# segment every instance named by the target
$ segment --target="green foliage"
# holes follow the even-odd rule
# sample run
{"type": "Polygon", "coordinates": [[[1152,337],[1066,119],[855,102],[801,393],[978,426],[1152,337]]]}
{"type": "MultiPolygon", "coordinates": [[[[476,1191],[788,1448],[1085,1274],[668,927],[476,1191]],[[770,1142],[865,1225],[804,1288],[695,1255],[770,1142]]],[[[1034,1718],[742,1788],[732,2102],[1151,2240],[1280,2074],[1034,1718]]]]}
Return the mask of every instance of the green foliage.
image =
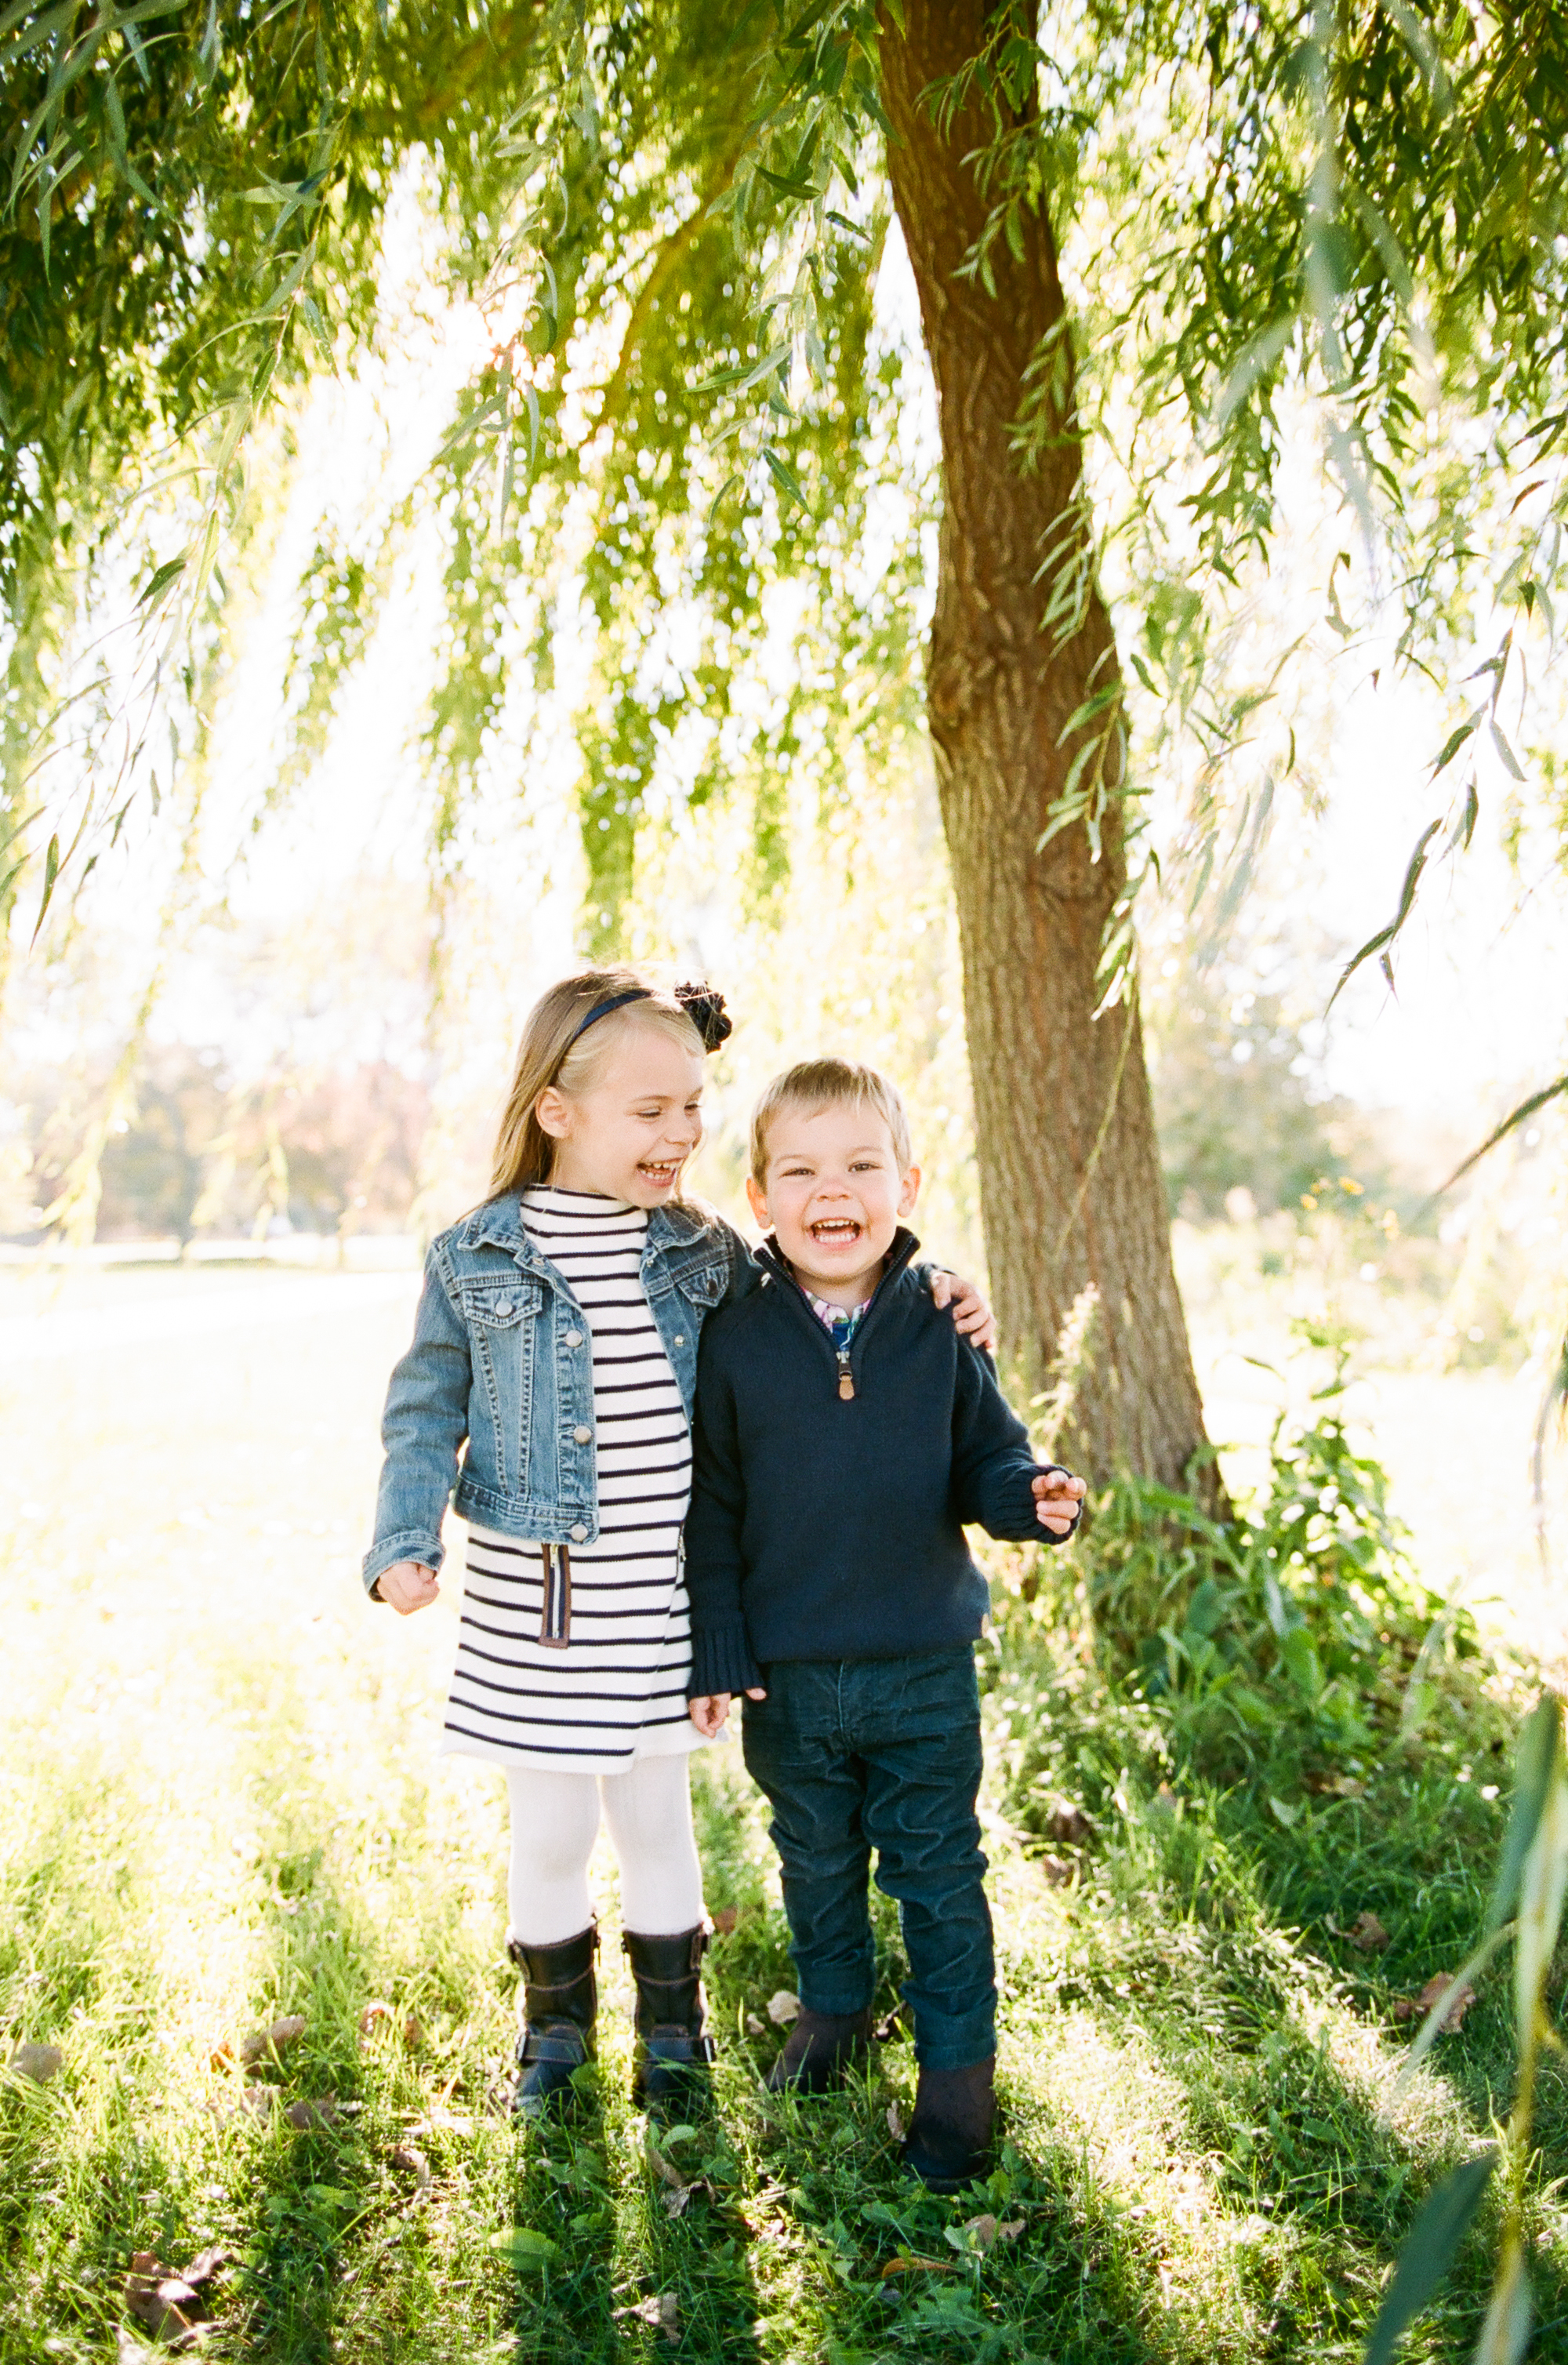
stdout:
{"type": "MultiPolygon", "coordinates": [[[[381,274],[389,205],[418,184],[442,233],[443,292],[478,304],[492,342],[411,502],[334,532],[306,566],[284,788],[303,775],[414,525],[433,522],[443,552],[446,627],[426,741],[438,778],[437,863],[516,678],[539,694],[559,597],[576,573],[598,653],[582,723],[584,831],[599,942],[613,942],[639,826],[721,782],[775,804],[787,736],[825,797],[850,793],[857,740],[913,719],[913,605],[930,488],[910,488],[895,433],[904,364],[870,325],[888,215],[879,55],[899,21],[857,0],[808,9],[723,0],[527,6],[221,11],[192,0],[23,5],[0,18],[0,138],[11,167],[0,259],[0,596],[8,628],[1,898],[52,835],[56,790],[28,802],[26,776],[89,683],[104,727],[73,731],[72,766],[102,779],[60,839],[55,861],[73,880],[185,708],[198,706],[245,511],[244,454],[270,404],[325,366],[353,367],[389,333],[381,274]],[[129,694],[82,644],[94,604],[122,600],[127,558],[151,595],[131,758],[106,726],[129,694]],[[788,716],[737,727],[736,685],[757,682],[782,630],[801,655],[788,716]],[[802,593],[788,628],[764,613],[770,583],[802,593]]],[[[1215,634],[1227,588],[1274,532],[1286,396],[1311,395],[1348,501],[1392,544],[1411,662],[1448,662],[1478,565],[1499,563],[1498,600],[1524,621],[1551,606],[1558,492],[1496,524],[1498,471],[1550,455],[1564,429],[1560,154],[1566,127],[1563,16],[1542,0],[1501,20],[1421,0],[1353,16],[1287,4],[1258,12],[1063,5],[1042,21],[1012,0],[991,13],[985,50],[929,103],[970,139],[993,210],[969,266],[984,284],[996,244],[1054,239],[1080,286],[1081,411],[1060,415],[1067,348],[1040,353],[1019,401],[1020,465],[1059,432],[1100,438],[1130,472],[1125,531],[1140,592],[1125,637],[1146,689],[1205,750],[1199,809],[1264,691],[1218,692],[1215,634]],[[1485,423],[1437,477],[1422,438],[1427,372],[1448,415],[1485,423]]],[[[1042,556],[1044,612],[1068,630],[1095,565],[1096,523],[1084,510],[1042,556]]],[[[1214,836],[1195,807],[1194,860],[1214,836]]],[[[764,901],[778,856],[758,849],[764,901]]]]}
{"type": "MultiPolygon", "coordinates": [[[[1173,1754],[1215,1780],[1238,1780],[1335,1754],[1371,1749],[1392,1704],[1379,1674],[1393,1636],[1428,1628],[1442,1608],[1415,1579],[1386,1503],[1386,1481],[1378,1463],[1352,1451],[1342,1417],[1332,1410],[1295,1435],[1276,1422],[1266,1494],[1228,1525],[1207,1520],[1190,1498],[1130,1475],[1117,1480],[1097,1505],[1082,1576],[1097,1659],[1110,1682],[1152,1709],[1173,1754]]],[[[1474,1649],[1462,1625],[1450,1647],[1474,1649]]]]}

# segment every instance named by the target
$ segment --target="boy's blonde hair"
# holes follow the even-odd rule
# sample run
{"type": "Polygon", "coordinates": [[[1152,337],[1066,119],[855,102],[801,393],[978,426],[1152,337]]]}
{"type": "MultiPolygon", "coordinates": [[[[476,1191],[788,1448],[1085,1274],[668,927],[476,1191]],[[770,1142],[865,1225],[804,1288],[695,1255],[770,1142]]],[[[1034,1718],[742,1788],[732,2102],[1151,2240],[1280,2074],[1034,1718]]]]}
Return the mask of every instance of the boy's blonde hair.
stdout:
{"type": "Polygon", "coordinates": [[[495,1149],[491,1191],[497,1196],[549,1181],[558,1146],[539,1123],[536,1104],[552,1084],[571,1096],[593,1085],[611,1048],[631,1026],[659,1030],[700,1057],[705,1047],[697,1026],[678,1000],[633,968],[617,966],[588,970],[560,981],[539,998],[526,1022],[495,1149]],[[596,1004],[641,989],[643,996],[599,1018],[578,1037],[577,1030],[596,1004]]]}
{"type": "Polygon", "coordinates": [[[750,1126],[750,1168],[758,1188],[766,1188],[768,1129],[786,1108],[798,1108],[812,1115],[832,1106],[868,1107],[887,1124],[900,1173],[907,1172],[913,1163],[913,1146],[907,1112],[899,1092],[886,1077],[868,1066],[829,1057],[798,1064],[770,1080],[756,1106],[750,1126]]]}

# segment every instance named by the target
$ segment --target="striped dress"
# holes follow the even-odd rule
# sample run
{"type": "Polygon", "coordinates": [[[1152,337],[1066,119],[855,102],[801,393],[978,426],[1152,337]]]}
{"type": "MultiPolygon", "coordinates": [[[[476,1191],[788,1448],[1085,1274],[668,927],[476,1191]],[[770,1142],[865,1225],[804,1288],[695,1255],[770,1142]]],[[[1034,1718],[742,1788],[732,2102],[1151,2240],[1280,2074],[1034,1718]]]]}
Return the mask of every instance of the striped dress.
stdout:
{"type": "Polygon", "coordinates": [[[540,1643],[544,1574],[540,1547],[470,1526],[459,1645],[447,1709],[442,1752],[593,1774],[623,1772],[643,1757],[686,1752],[700,1739],[688,1716],[686,1690],[690,1664],[689,1615],[679,1548],[690,1486],[690,1437],[678,1387],[640,1280],[647,1212],[594,1194],[532,1185],[521,1194],[526,1233],[566,1282],[587,1317],[591,1340],[599,1533],[595,1542],[570,1546],[570,1636],[565,1646],[540,1643]]]}

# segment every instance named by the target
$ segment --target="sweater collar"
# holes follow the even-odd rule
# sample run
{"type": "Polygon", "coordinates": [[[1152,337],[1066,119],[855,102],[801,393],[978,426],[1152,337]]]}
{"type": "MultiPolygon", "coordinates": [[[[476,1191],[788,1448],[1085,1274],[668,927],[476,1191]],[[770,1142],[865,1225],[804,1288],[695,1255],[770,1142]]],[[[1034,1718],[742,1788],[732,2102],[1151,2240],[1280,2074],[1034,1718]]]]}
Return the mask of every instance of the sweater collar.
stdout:
{"type": "MultiPolygon", "coordinates": [[[[868,1318],[872,1308],[884,1293],[904,1272],[920,1247],[918,1238],[901,1225],[896,1230],[885,1261],[883,1272],[874,1290],[864,1318],[868,1318]]],[[[804,1285],[799,1283],[778,1247],[776,1234],[769,1233],[757,1253],[760,1263],[806,1295],[804,1285]]]]}

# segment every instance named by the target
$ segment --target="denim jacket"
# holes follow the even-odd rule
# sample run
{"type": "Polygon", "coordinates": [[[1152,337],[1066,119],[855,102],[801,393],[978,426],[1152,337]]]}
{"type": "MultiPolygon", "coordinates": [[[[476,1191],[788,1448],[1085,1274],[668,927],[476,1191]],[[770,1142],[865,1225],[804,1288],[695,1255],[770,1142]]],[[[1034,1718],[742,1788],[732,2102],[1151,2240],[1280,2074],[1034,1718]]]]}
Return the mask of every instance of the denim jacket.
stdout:
{"type": "MultiPolygon", "coordinates": [[[[500,1533],[539,1542],[584,1543],[599,1533],[590,1327],[563,1278],[527,1237],[515,1194],[487,1203],[435,1239],[429,1250],[412,1344],[393,1372],[382,1424],[386,1456],[378,1494],[375,1541],[363,1564],[367,1589],[387,1567],[406,1560],[440,1567],[442,1519],[449,1500],[459,1514],[500,1533]]],[[[650,1212],[641,1271],[643,1283],[690,1420],[700,1328],[709,1311],[756,1286],[760,1272],[741,1238],[724,1220],[677,1205],[650,1212]]]]}

